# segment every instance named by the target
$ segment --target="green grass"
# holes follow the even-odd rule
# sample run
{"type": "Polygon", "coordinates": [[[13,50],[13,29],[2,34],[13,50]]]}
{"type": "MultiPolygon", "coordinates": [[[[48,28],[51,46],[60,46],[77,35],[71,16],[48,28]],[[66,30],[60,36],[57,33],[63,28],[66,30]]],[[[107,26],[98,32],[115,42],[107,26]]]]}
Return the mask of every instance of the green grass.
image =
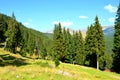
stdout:
{"type": "Polygon", "coordinates": [[[1,58],[0,60],[3,61],[4,65],[0,67],[0,80],[120,80],[120,74],[117,74],[112,72],[108,72],[97,70],[93,68],[82,66],[69,64],[63,63],[61,63],[59,67],[56,68],[54,64],[54,62],[47,60],[35,60],[22,57],[21,56],[17,54],[13,54],[8,52],[6,52],[1,49],[0,50],[0,54],[1,58]],[[14,64],[14,60],[16,60],[17,63],[14,64]],[[22,64],[20,63],[24,63],[23,62],[27,64],[22,64]],[[19,67],[18,65],[19,63],[19,67]],[[2,56],[3,55],[5,56],[2,56]],[[10,56],[12,57],[9,57],[10,56]],[[18,60],[19,59],[21,60],[18,60]]]}

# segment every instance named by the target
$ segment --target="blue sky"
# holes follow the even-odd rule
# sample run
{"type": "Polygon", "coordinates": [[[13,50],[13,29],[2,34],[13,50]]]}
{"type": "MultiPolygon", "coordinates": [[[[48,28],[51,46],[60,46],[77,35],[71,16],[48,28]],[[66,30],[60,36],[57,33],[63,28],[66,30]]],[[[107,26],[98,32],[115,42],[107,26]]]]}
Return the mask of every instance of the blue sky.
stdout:
{"type": "Polygon", "coordinates": [[[17,20],[20,22],[21,22],[26,26],[30,28],[31,28],[44,32],[52,31],[54,28],[54,24],[61,22],[62,26],[65,27],[75,30],[81,29],[79,30],[87,29],[88,25],[94,23],[95,16],[97,15],[102,26],[109,26],[114,25],[114,19],[116,15],[116,10],[119,3],[119,0],[0,0],[0,13],[3,13],[9,16],[11,16],[11,15],[13,11],[15,15],[17,20]]]}

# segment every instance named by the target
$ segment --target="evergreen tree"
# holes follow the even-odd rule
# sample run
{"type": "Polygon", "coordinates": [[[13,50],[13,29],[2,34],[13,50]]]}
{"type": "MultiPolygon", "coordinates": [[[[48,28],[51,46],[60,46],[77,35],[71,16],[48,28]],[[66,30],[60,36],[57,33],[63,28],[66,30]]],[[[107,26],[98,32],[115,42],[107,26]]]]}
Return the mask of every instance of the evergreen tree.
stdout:
{"type": "Polygon", "coordinates": [[[14,14],[14,12],[12,13],[12,17],[15,21],[16,19],[16,18],[14,14]]]}
{"type": "Polygon", "coordinates": [[[72,52],[72,47],[73,49],[72,44],[72,35],[70,34],[70,30],[68,29],[64,31],[63,29],[65,43],[65,62],[69,63],[73,63],[72,57],[73,59],[72,52]]]}
{"type": "Polygon", "coordinates": [[[63,50],[64,57],[63,62],[67,61],[65,59],[67,55],[68,51],[68,41],[66,28],[64,26],[63,31],[63,40],[64,52],[63,50]]]}
{"type": "MultiPolygon", "coordinates": [[[[25,32],[24,29],[21,29],[21,31],[22,35],[21,33],[22,38],[21,43],[22,43],[20,53],[22,54],[20,55],[26,56],[26,52],[28,52],[28,45],[29,35],[27,29],[25,32]]],[[[21,26],[21,28],[22,28],[22,27],[21,26]]]]}
{"type": "Polygon", "coordinates": [[[86,34],[85,42],[85,46],[86,60],[86,65],[93,67],[96,67],[96,61],[97,57],[95,51],[96,44],[95,39],[95,34],[96,36],[95,31],[93,24],[92,26],[91,24],[90,28],[89,26],[86,34]]]}
{"type": "Polygon", "coordinates": [[[27,46],[28,52],[32,55],[33,55],[35,47],[35,39],[34,41],[35,37],[33,35],[29,35],[28,44],[27,43],[28,48],[27,46]]]}
{"type": "Polygon", "coordinates": [[[8,26],[7,25],[6,21],[4,20],[4,16],[2,15],[0,15],[0,43],[5,41],[6,37],[5,38],[5,33],[7,29],[8,26]]]}
{"type": "Polygon", "coordinates": [[[120,4],[119,4],[116,17],[115,24],[114,29],[115,27],[114,40],[114,44],[113,47],[114,45],[113,50],[114,54],[113,61],[113,68],[116,72],[120,73],[120,4]]]}
{"type": "Polygon", "coordinates": [[[100,24],[97,16],[96,16],[94,25],[91,25],[91,27],[87,29],[89,30],[87,33],[86,40],[86,44],[84,45],[86,45],[87,59],[91,60],[90,61],[90,65],[93,67],[97,67],[97,69],[99,69],[99,65],[104,65],[104,61],[102,57],[104,56],[105,52],[105,45],[104,36],[101,25],[100,24]],[[100,61],[101,64],[99,64],[100,61]]]}
{"type": "Polygon", "coordinates": [[[105,69],[111,69],[113,65],[112,66],[113,60],[112,54],[107,53],[109,54],[106,53],[104,57],[105,58],[105,62],[106,66],[105,64],[105,69]]]}
{"type": "Polygon", "coordinates": [[[42,45],[41,48],[41,55],[42,59],[46,59],[45,58],[47,55],[47,51],[43,44],[40,45],[42,45]]]}
{"type": "Polygon", "coordinates": [[[73,30],[73,35],[71,37],[71,41],[70,50],[71,48],[70,53],[71,58],[70,61],[71,65],[72,64],[76,63],[76,59],[77,51],[77,44],[78,40],[77,42],[77,36],[78,34],[74,31],[73,30]]]}
{"type": "Polygon", "coordinates": [[[8,29],[5,34],[6,34],[7,39],[6,40],[7,44],[6,42],[6,49],[10,51],[11,52],[16,53],[17,49],[17,48],[19,45],[21,39],[19,38],[21,38],[21,34],[20,30],[19,25],[14,19],[12,19],[9,21],[8,28],[8,29]]]}
{"type": "MultiPolygon", "coordinates": [[[[105,53],[106,48],[105,47],[105,43],[104,36],[101,25],[100,24],[97,16],[96,15],[94,26],[96,31],[95,32],[96,44],[96,48],[95,52],[96,50],[97,60],[97,69],[99,69],[99,62],[103,59],[100,57],[103,57],[105,53]]],[[[100,65],[104,65],[102,64],[104,63],[100,64],[100,65]]]]}
{"type": "Polygon", "coordinates": [[[64,56],[63,52],[64,53],[63,39],[63,35],[62,30],[60,22],[58,25],[55,25],[54,34],[54,38],[53,36],[54,42],[54,51],[53,56],[55,63],[56,66],[60,65],[59,64],[59,60],[62,61],[63,61],[64,56]]]}
{"type": "Polygon", "coordinates": [[[76,40],[77,44],[76,43],[77,48],[76,53],[76,59],[75,60],[77,61],[74,61],[78,64],[83,65],[85,60],[84,49],[84,44],[82,35],[81,31],[77,32],[76,33],[76,38],[77,36],[76,40]]]}

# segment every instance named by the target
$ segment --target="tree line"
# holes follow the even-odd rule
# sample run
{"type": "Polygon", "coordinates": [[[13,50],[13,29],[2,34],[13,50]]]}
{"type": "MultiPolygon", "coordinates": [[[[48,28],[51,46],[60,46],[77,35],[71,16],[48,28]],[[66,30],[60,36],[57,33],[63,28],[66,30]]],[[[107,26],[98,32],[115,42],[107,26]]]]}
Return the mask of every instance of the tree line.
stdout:
{"type": "Polygon", "coordinates": [[[99,69],[104,69],[108,67],[107,62],[105,58],[105,50],[106,52],[105,43],[104,36],[101,25],[100,24],[97,16],[96,15],[95,21],[96,22],[89,27],[88,28],[87,32],[86,37],[87,38],[83,39],[81,31],[73,31],[71,34],[69,29],[65,29],[65,27],[63,30],[60,23],[56,25],[55,24],[54,35],[53,41],[54,39],[54,45],[53,49],[54,51],[53,56],[54,54],[54,60],[57,67],[59,63],[59,61],[60,61],[68,63],[83,65],[94,67],[101,68],[99,69]]]}

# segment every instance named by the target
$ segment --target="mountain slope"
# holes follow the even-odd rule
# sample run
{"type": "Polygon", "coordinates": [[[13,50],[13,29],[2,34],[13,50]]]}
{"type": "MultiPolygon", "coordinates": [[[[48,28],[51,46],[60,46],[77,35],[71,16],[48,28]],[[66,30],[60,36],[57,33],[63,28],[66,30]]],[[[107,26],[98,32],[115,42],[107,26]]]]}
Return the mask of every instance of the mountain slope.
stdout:
{"type": "Polygon", "coordinates": [[[105,36],[113,35],[114,33],[114,27],[112,26],[106,26],[108,27],[103,27],[103,31],[105,36]]]}
{"type": "Polygon", "coordinates": [[[106,52],[109,53],[114,53],[112,52],[113,44],[113,39],[114,31],[114,27],[112,26],[108,26],[107,28],[106,26],[103,30],[105,36],[106,48],[106,52]]]}
{"type": "MultiPolygon", "coordinates": [[[[14,23],[19,24],[17,25],[20,29],[20,33],[22,37],[20,37],[21,39],[22,40],[18,43],[22,43],[20,44],[21,48],[21,51],[24,51],[22,52],[23,54],[26,50],[27,53],[33,53],[35,49],[39,49],[38,50],[42,49],[42,48],[44,45],[46,49],[49,50],[50,50],[50,46],[46,46],[49,45],[51,45],[50,41],[51,43],[52,40],[47,37],[49,36],[47,36],[43,33],[39,31],[32,29],[28,28],[21,23],[16,20],[14,20],[14,23]]],[[[0,38],[0,43],[3,42],[5,42],[7,38],[5,35],[5,34],[10,26],[11,26],[11,25],[10,21],[14,18],[11,17],[0,13],[0,35],[1,33],[0,38]]]]}
{"type": "Polygon", "coordinates": [[[43,34],[49,38],[49,39],[53,40],[53,33],[45,33],[43,34]]]}

